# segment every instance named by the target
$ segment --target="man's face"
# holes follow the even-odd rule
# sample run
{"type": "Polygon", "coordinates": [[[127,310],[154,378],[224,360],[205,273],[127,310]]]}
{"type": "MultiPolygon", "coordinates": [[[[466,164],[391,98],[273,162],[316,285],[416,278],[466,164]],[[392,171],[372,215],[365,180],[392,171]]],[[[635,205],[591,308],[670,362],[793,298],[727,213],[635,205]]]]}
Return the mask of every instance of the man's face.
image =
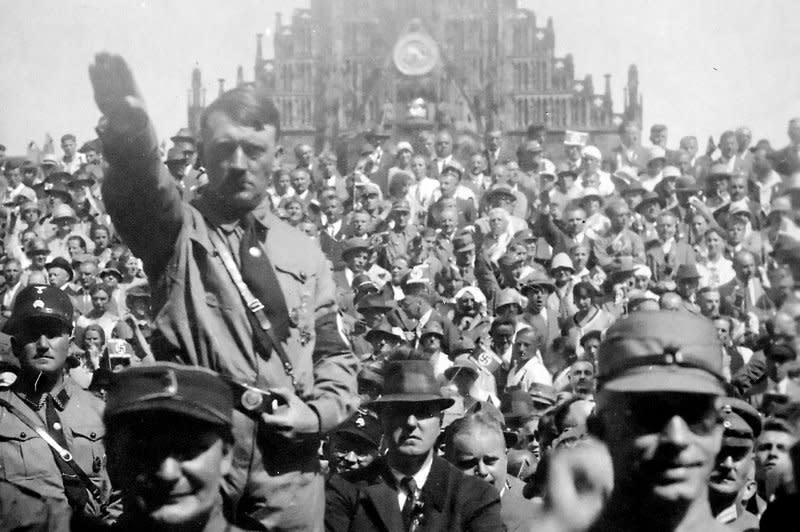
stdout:
{"type": "Polygon", "coordinates": [[[530,286],[525,288],[523,293],[528,299],[528,305],[527,310],[533,314],[538,314],[544,306],[547,295],[547,291],[541,286],[530,286]]]}
{"type": "Polygon", "coordinates": [[[450,135],[446,133],[441,133],[436,136],[435,145],[436,156],[439,158],[445,158],[452,154],[452,139],[450,135]]]}
{"type": "Polygon", "coordinates": [[[88,289],[95,281],[95,279],[97,268],[95,264],[90,262],[86,262],[79,266],[79,278],[82,286],[88,289]]]}
{"type": "Polygon", "coordinates": [[[719,146],[720,151],[722,156],[728,158],[736,154],[738,149],[737,141],[735,135],[730,134],[721,139],[719,146]]]}
{"type": "Polygon", "coordinates": [[[162,527],[176,529],[196,521],[209,513],[217,502],[221,479],[230,470],[232,454],[229,446],[212,426],[187,417],[158,413],[158,419],[132,417],[130,423],[120,424],[107,434],[108,468],[114,483],[125,494],[127,507],[162,527]]]}
{"type": "Polygon", "coordinates": [[[312,160],[313,156],[313,152],[312,148],[308,145],[299,145],[296,149],[296,156],[299,166],[306,167],[310,167],[312,160]]]}
{"type": "Polygon", "coordinates": [[[746,222],[742,220],[736,219],[739,217],[734,217],[731,221],[728,230],[729,242],[733,245],[737,245],[743,241],[745,236],[746,230],[746,222]]]}
{"type": "Polygon", "coordinates": [[[342,211],[341,204],[336,196],[325,200],[322,206],[322,211],[325,215],[327,219],[328,223],[333,223],[341,219],[342,211]]]}
{"type": "Polygon", "coordinates": [[[600,415],[604,425],[604,439],[612,456],[615,484],[624,492],[640,494],[641,499],[654,499],[662,503],[687,505],[705,495],[708,478],[720,448],[723,429],[713,396],[699,394],[663,392],[629,394],[608,392],[603,399],[600,415]]]}
{"type": "Polygon", "coordinates": [[[795,438],[786,432],[773,430],[767,430],[762,433],[757,441],[755,450],[756,472],[756,479],[763,482],[769,478],[779,480],[792,473],[792,464],[789,451],[795,442],[795,438]]]}
{"type": "Polygon", "coordinates": [[[6,172],[6,176],[8,181],[9,188],[16,188],[19,184],[21,182],[22,178],[20,171],[17,167],[6,172]]]}
{"type": "Polygon", "coordinates": [[[670,216],[663,216],[658,218],[656,225],[656,230],[660,240],[666,242],[671,239],[674,238],[677,232],[677,224],[675,218],[670,216]]]}
{"type": "Polygon", "coordinates": [[[500,131],[494,130],[496,131],[491,131],[487,134],[486,141],[487,148],[490,152],[494,152],[500,147],[502,135],[500,131]]]}
{"type": "Polygon", "coordinates": [[[668,136],[668,131],[666,128],[656,129],[651,129],[650,139],[651,143],[655,146],[659,146],[663,148],[666,148],[668,136]]]}
{"type": "Polygon", "coordinates": [[[630,147],[637,146],[640,141],[640,132],[638,128],[634,125],[628,125],[625,129],[621,137],[622,143],[626,146],[630,147]]]}
{"type": "Polygon", "coordinates": [[[344,259],[348,267],[355,273],[359,273],[363,272],[366,267],[368,260],[368,252],[364,250],[357,250],[352,252],[344,259]]]}
{"type": "Polygon", "coordinates": [[[738,278],[743,281],[751,279],[754,275],[756,270],[753,256],[748,253],[744,253],[736,255],[734,262],[734,269],[738,278]]]}
{"type": "Polygon", "coordinates": [[[479,426],[473,426],[469,430],[458,433],[453,440],[453,447],[452,462],[466,475],[483,479],[499,490],[505,487],[507,460],[505,449],[505,442],[502,433],[479,426]]]}
{"type": "Polygon", "coordinates": [[[342,473],[352,471],[366,467],[375,460],[379,454],[379,449],[362,438],[346,433],[335,433],[331,435],[329,445],[329,463],[332,471],[336,473],[342,473]]]}
{"type": "Polygon", "coordinates": [[[586,218],[586,212],[582,209],[577,209],[566,212],[565,223],[568,235],[573,236],[583,230],[586,218]]]}
{"type": "Polygon", "coordinates": [[[702,293],[699,298],[699,304],[703,315],[707,317],[718,316],[720,309],[720,296],[719,292],[714,290],[715,291],[707,291],[702,293]]]}
{"type": "Polygon", "coordinates": [[[575,162],[581,161],[581,147],[573,145],[565,145],[564,150],[565,148],[565,154],[568,160],[575,162]]]}
{"type": "Polygon", "coordinates": [[[56,287],[60,287],[69,281],[69,273],[63,269],[59,267],[52,267],[48,269],[48,279],[51,286],[56,287]]]}
{"type": "Polygon", "coordinates": [[[95,250],[103,250],[107,248],[109,244],[109,237],[108,232],[104,230],[99,229],[94,232],[93,237],[93,241],[95,245],[95,250]]]}
{"type": "MultiPolygon", "coordinates": [[[[697,154],[698,150],[698,143],[696,137],[686,137],[681,141],[680,148],[686,152],[687,152],[688,156],[687,162],[691,160],[697,154]]],[[[683,162],[683,159],[680,160],[683,162]]]]}
{"type": "Polygon", "coordinates": [[[716,460],[716,464],[709,479],[709,489],[713,492],[730,497],[732,499],[736,497],[748,481],[748,477],[754,465],[754,455],[752,442],[733,445],[723,445],[716,460]]]}
{"type": "Polygon", "coordinates": [[[588,248],[582,247],[576,247],[571,251],[570,256],[574,267],[579,273],[587,265],[589,257],[589,252],[588,248]]]}
{"type": "Polygon", "coordinates": [[[512,358],[525,361],[535,356],[538,349],[538,343],[535,333],[529,331],[525,331],[517,335],[512,348],[512,358]]]}
{"type": "Polygon", "coordinates": [[[50,375],[56,375],[62,371],[66,362],[69,351],[70,335],[69,328],[59,320],[51,318],[30,318],[23,323],[19,332],[14,336],[13,341],[14,350],[22,369],[34,372],[39,372],[50,375]]]}
{"type": "Polygon", "coordinates": [[[364,195],[362,200],[362,204],[364,209],[369,212],[373,212],[378,207],[379,201],[379,196],[376,192],[372,191],[364,195]]]}
{"type": "Polygon", "coordinates": [[[91,298],[93,310],[98,313],[104,313],[106,309],[109,299],[108,293],[104,290],[97,290],[92,294],[91,298]]]}
{"type": "Polygon", "coordinates": [[[3,269],[5,278],[8,286],[12,286],[16,284],[19,280],[21,273],[21,269],[19,264],[15,261],[11,261],[6,264],[3,269]]]}
{"type": "Polygon", "coordinates": [[[457,227],[457,213],[450,209],[445,209],[440,213],[438,226],[442,231],[445,235],[449,235],[453,233],[457,227]]]}
{"type": "Polygon", "coordinates": [[[484,173],[486,169],[486,162],[484,158],[481,154],[475,154],[470,158],[469,169],[470,174],[474,176],[478,176],[484,173]]]}
{"type": "Polygon", "coordinates": [[[788,129],[787,133],[791,141],[796,144],[800,143],[800,120],[794,119],[789,122],[788,129]]]}
{"type": "Polygon", "coordinates": [[[418,457],[425,455],[433,449],[441,427],[441,411],[437,403],[423,402],[410,402],[387,404],[380,413],[384,431],[390,453],[394,453],[401,456],[418,457]]]}
{"type": "Polygon", "coordinates": [[[203,139],[205,147],[205,165],[209,179],[206,193],[216,196],[225,208],[237,211],[249,211],[256,207],[265,196],[269,185],[273,164],[276,136],[275,127],[266,124],[261,130],[239,124],[221,112],[213,112],[208,118],[206,126],[203,131],[203,139]]]}
{"type": "Polygon", "coordinates": [[[497,353],[504,353],[508,348],[510,346],[515,333],[514,327],[508,326],[500,326],[491,334],[493,350],[497,353]]]}
{"type": "Polygon", "coordinates": [[[626,205],[619,205],[612,210],[610,219],[613,232],[619,232],[626,228],[630,219],[630,211],[626,205]]]}
{"type": "Polygon", "coordinates": [[[291,172],[290,179],[291,185],[294,189],[297,194],[301,194],[305,192],[308,188],[310,183],[310,179],[307,171],[301,169],[297,169],[291,172]]]}
{"type": "Polygon", "coordinates": [[[458,313],[462,315],[467,316],[473,317],[478,313],[480,306],[476,301],[474,297],[469,292],[465,292],[456,302],[457,308],[458,313]]]}
{"type": "Polygon", "coordinates": [[[718,338],[722,344],[726,346],[731,343],[730,330],[730,322],[726,319],[715,319],[713,323],[717,331],[718,338]]]}
{"type": "Polygon", "coordinates": [[[592,362],[582,360],[574,362],[569,372],[569,380],[573,393],[580,397],[586,397],[594,394],[594,367],[592,362]]]}
{"type": "Polygon", "coordinates": [[[749,146],[752,140],[752,131],[748,128],[740,128],[736,130],[735,136],[739,150],[742,151],[746,150],[749,146]]]}
{"type": "Polygon", "coordinates": [[[443,197],[448,198],[453,197],[454,194],[458,185],[458,176],[450,172],[448,172],[440,176],[439,180],[441,193],[443,197]]]}
{"type": "Polygon", "coordinates": [[[397,258],[392,264],[391,270],[390,272],[392,276],[392,283],[398,286],[402,283],[402,281],[405,276],[410,270],[408,262],[405,258],[397,258]]]}
{"type": "Polygon", "coordinates": [[[70,158],[74,156],[76,148],[76,144],[74,140],[70,139],[64,139],[61,144],[61,147],[66,157],[70,158]]]}
{"type": "Polygon", "coordinates": [[[417,180],[419,180],[426,176],[427,172],[427,168],[425,158],[421,157],[413,157],[411,164],[411,168],[412,172],[417,180]]]}
{"type": "Polygon", "coordinates": [[[584,350],[587,356],[594,360],[596,357],[597,352],[599,348],[600,343],[600,339],[596,338],[588,338],[584,343],[584,350]]]}
{"type": "Polygon", "coordinates": [[[732,201],[737,201],[746,197],[748,193],[747,180],[744,176],[737,176],[732,178],[729,188],[730,197],[732,201]]]}

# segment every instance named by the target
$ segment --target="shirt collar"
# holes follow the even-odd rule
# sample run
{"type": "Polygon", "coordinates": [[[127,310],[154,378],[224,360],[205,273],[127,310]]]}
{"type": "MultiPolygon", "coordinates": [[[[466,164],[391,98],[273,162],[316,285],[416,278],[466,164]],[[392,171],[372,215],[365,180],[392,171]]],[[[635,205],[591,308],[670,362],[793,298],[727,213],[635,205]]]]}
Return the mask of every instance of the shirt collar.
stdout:
{"type": "MultiPolygon", "coordinates": [[[[429,452],[425,461],[419,470],[411,476],[417,484],[417,488],[421,490],[425,484],[432,468],[433,460],[433,452],[429,452]]],[[[398,486],[400,486],[402,479],[408,476],[395,469],[390,466],[390,470],[398,486]]]]}
{"type": "Polygon", "coordinates": [[[15,393],[29,406],[38,411],[44,407],[48,396],[52,396],[56,407],[60,412],[64,410],[69,400],[71,395],[66,384],[66,378],[60,384],[48,392],[38,394],[22,388],[21,381],[17,381],[19,385],[15,386],[15,393]]]}
{"type": "MultiPolygon", "coordinates": [[[[213,226],[221,228],[224,232],[229,233],[233,232],[240,224],[239,218],[230,219],[226,217],[213,199],[207,193],[193,202],[193,206],[198,209],[203,216],[213,226]]],[[[265,196],[261,203],[251,211],[255,219],[263,228],[268,229],[273,222],[274,216],[271,211],[269,196],[265,196]]]]}

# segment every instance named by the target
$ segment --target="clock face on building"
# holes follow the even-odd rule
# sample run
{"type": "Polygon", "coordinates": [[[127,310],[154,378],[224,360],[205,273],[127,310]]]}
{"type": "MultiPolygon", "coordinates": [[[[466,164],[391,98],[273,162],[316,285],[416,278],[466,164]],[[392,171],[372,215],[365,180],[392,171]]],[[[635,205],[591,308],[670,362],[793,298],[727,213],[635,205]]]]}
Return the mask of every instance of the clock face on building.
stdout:
{"type": "Polygon", "coordinates": [[[418,32],[411,32],[400,37],[393,50],[393,57],[395,65],[402,74],[409,76],[419,76],[428,74],[436,65],[439,60],[439,48],[435,41],[428,35],[418,32]]]}

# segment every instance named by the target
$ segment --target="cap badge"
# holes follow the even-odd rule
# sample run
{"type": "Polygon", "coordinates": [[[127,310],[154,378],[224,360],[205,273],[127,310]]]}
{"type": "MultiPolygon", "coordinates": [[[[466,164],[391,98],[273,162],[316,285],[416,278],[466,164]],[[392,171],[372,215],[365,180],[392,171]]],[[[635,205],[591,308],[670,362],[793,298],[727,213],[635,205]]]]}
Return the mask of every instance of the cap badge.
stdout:
{"type": "Polygon", "coordinates": [[[364,428],[366,424],[366,423],[363,417],[359,416],[354,421],[356,427],[360,428],[364,428]]]}
{"type": "Polygon", "coordinates": [[[258,247],[254,246],[249,248],[249,253],[252,257],[257,258],[261,256],[262,254],[261,250],[258,247]]]}
{"type": "Polygon", "coordinates": [[[162,378],[162,384],[164,387],[164,392],[168,394],[173,395],[177,394],[178,386],[177,377],[173,369],[167,369],[162,378]]]}
{"type": "Polygon", "coordinates": [[[45,304],[42,300],[38,299],[32,303],[32,307],[35,309],[41,309],[45,308],[45,304]]]}

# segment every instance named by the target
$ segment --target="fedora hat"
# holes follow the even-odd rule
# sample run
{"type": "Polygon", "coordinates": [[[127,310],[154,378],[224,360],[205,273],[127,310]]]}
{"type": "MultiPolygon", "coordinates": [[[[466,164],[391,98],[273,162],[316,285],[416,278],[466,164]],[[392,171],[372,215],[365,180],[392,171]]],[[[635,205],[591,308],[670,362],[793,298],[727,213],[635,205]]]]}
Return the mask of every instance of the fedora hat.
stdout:
{"type": "Polygon", "coordinates": [[[385,377],[384,393],[379,397],[368,404],[377,411],[387,405],[402,403],[436,403],[443,411],[454,404],[454,399],[443,396],[435,376],[432,364],[426,360],[403,360],[401,361],[393,361],[388,364],[385,371],[385,377]]]}
{"type": "Polygon", "coordinates": [[[187,142],[195,144],[196,140],[194,135],[190,129],[186,127],[181,127],[175,135],[169,138],[174,143],[183,142],[187,142]]]}

